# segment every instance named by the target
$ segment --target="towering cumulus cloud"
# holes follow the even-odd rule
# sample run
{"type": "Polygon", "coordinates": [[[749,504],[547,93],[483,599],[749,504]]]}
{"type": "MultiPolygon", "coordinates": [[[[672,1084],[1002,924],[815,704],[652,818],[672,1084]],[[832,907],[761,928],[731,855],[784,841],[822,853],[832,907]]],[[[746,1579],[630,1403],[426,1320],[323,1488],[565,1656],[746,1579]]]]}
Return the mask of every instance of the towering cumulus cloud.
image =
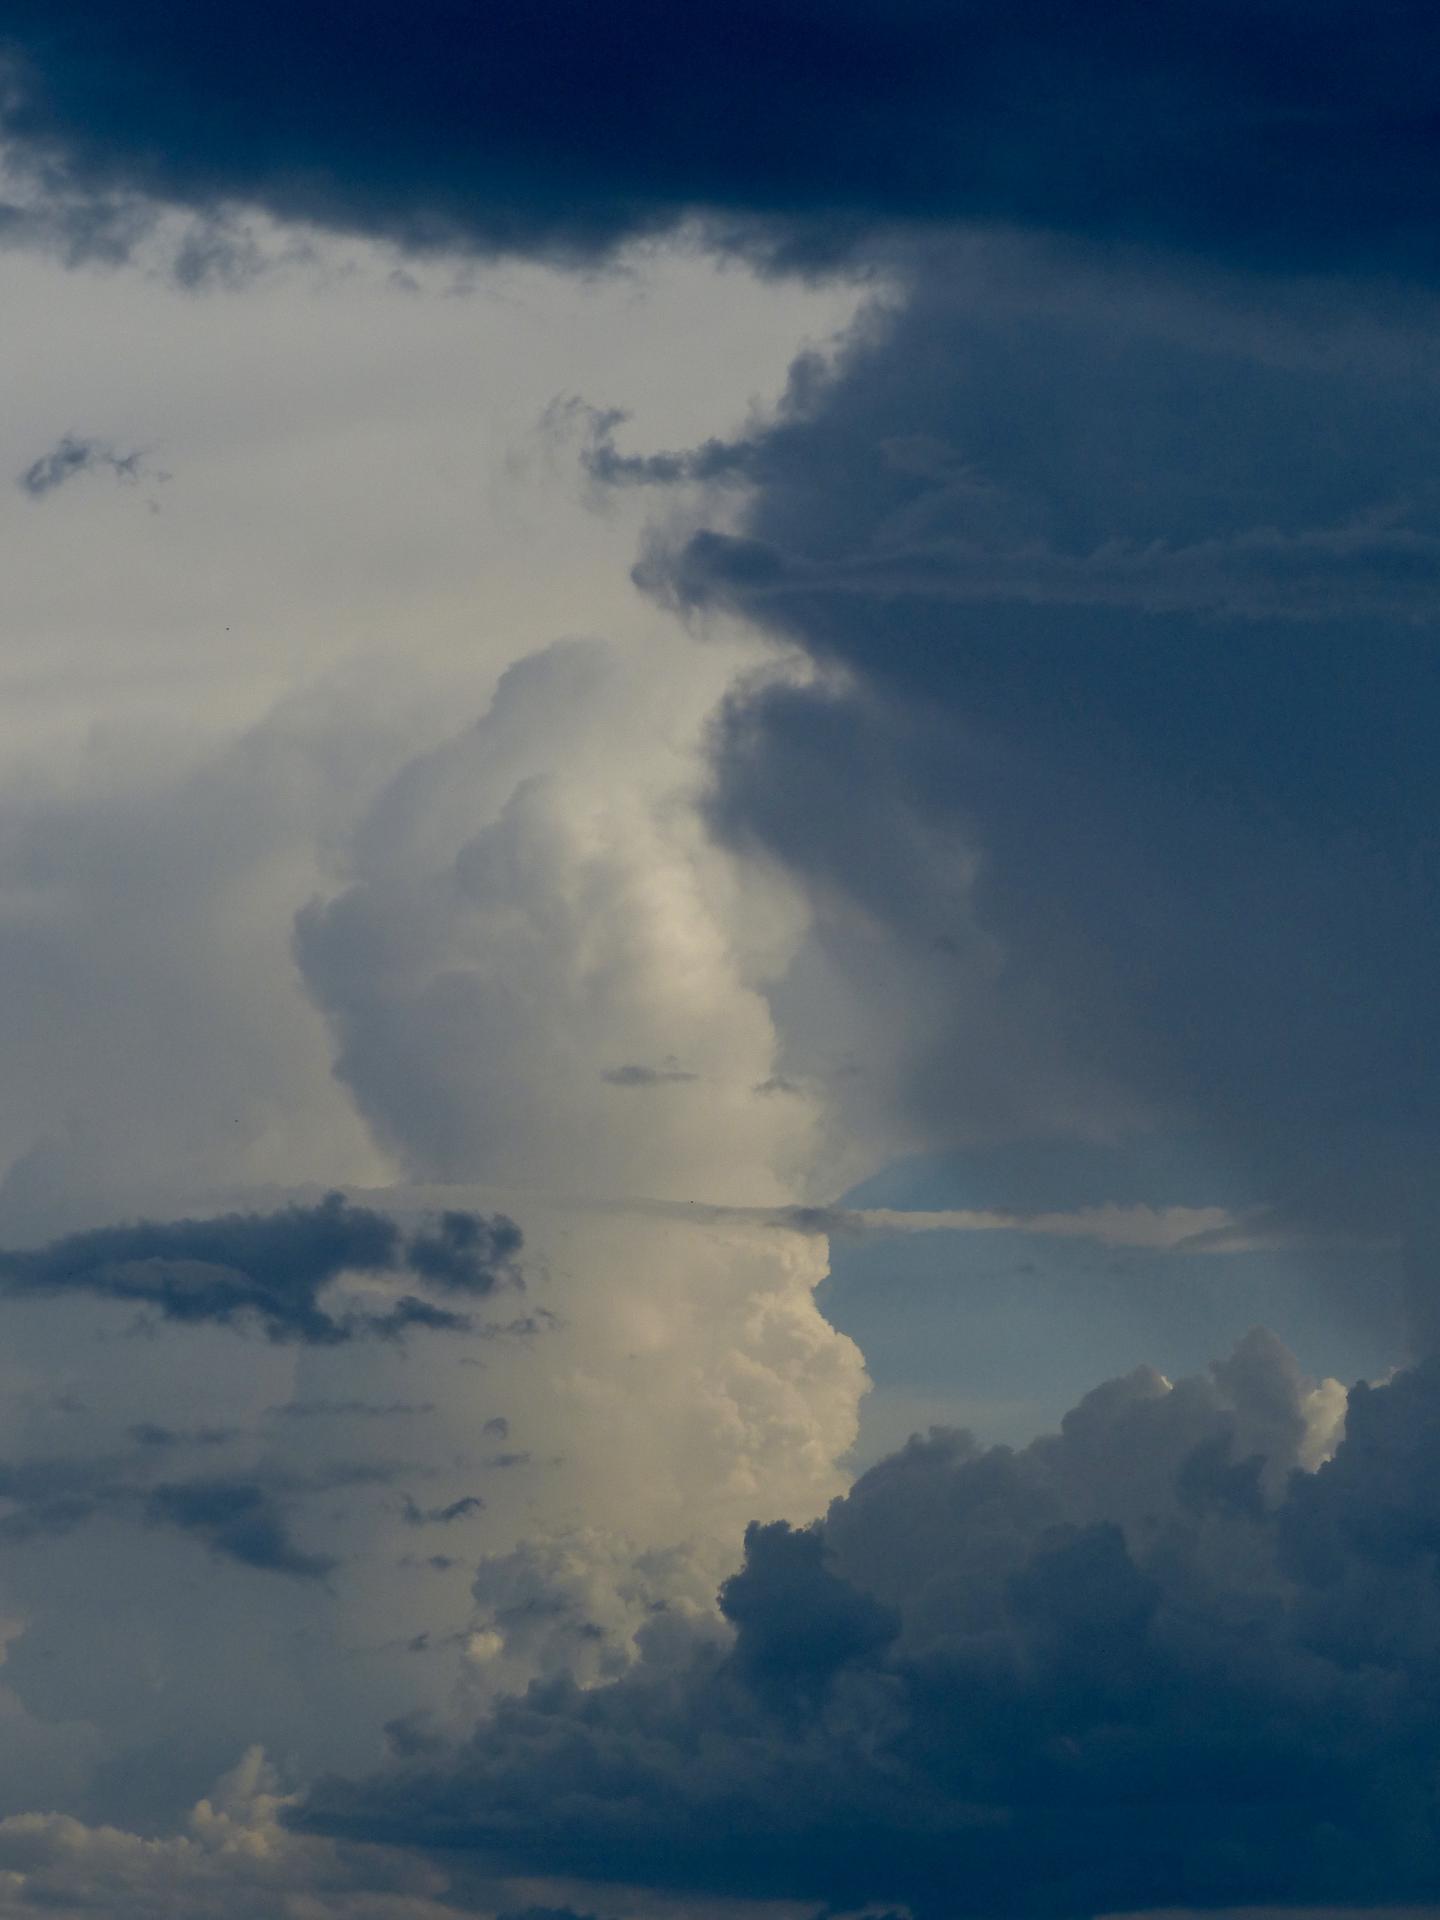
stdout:
{"type": "MultiPolygon", "coordinates": [[[[798,1198],[813,1155],[811,1102],[761,1092],[774,1070],[774,1028],[760,985],[783,964],[800,923],[782,890],[754,888],[706,840],[684,788],[696,778],[692,739],[709,701],[703,683],[590,642],[561,644],[508,670],[483,721],[401,771],[355,833],[350,884],[300,914],[295,945],[307,986],[334,1024],[338,1070],[378,1133],[416,1181],[466,1182],[509,1194],[523,1222],[541,1323],[508,1362],[502,1410],[527,1457],[488,1490],[473,1663],[486,1685],[561,1661],[603,1672],[625,1658],[630,1631],[667,1598],[705,1609],[747,1518],[818,1509],[837,1486],[835,1461],[851,1441],[862,1376],[859,1355],[816,1312],[812,1291],[825,1272],[825,1245],[773,1211],[798,1198]],[[537,1489],[560,1529],[521,1520],[537,1489]]],[[[463,1447],[474,1423],[471,1384],[452,1371],[426,1383],[440,1425],[463,1447]]],[[[411,1260],[422,1274],[468,1257],[465,1246],[412,1242],[411,1260]]]]}
{"type": "Polygon", "coordinates": [[[306,1772],[381,1755],[386,1721],[427,1739],[538,1674],[608,1679],[628,1667],[647,1621],[707,1619],[753,1518],[814,1517],[839,1490],[865,1379],[859,1352],[815,1307],[827,1247],[799,1206],[818,1145],[814,1102],[773,1092],[776,1034],[762,986],[785,966],[805,917],[790,888],[746,873],[708,840],[694,803],[704,722],[735,663],[567,641],[505,671],[487,712],[383,776],[329,860],[328,886],[293,916],[299,979],[334,1034],[335,1070],[400,1179],[372,1195],[82,1228],[0,1256],[0,1279],[25,1378],[80,1324],[97,1328],[101,1344],[71,1349],[66,1406],[14,1430],[29,1459],[5,1474],[0,1537],[25,1550],[7,1585],[22,1631],[6,1668],[29,1716],[73,1720],[101,1750],[89,1804],[111,1817],[166,1822],[248,1742],[299,1755],[306,1772]],[[87,1609],[60,1599],[64,1563],[90,1551],[133,1596],[106,1641],[167,1677],[152,1697],[97,1694],[81,1647],[87,1609]],[[201,1586],[228,1654],[212,1676],[210,1637],[178,1627],[152,1647],[164,1569],[201,1586]],[[185,1695],[203,1683],[210,1701],[204,1730],[193,1728],[185,1695]],[[141,1353],[117,1374],[108,1355],[140,1336],[141,1353]],[[243,1676],[242,1647],[266,1678],[243,1676]]]}
{"type": "Polygon", "coordinates": [[[0,1919],[242,1920],[1067,1920],[1162,1911],[1440,1910],[1440,1074],[1439,368],[1434,10],[1298,0],[894,0],[364,0],[0,0],[0,277],[12,339],[0,794],[0,1919]]]}

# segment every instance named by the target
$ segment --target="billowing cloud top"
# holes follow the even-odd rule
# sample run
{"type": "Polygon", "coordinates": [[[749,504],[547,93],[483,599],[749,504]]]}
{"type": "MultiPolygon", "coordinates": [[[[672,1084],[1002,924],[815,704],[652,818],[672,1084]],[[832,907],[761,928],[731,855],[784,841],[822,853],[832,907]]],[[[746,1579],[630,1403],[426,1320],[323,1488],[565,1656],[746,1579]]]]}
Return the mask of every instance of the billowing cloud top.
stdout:
{"type": "Polygon", "coordinates": [[[1260,1901],[1342,1903],[1434,1898],[1435,1472],[1440,1435],[1440,1384],[1432,1366],[1350,1395],[1345,1437],[1325,1464],[1347,1406],[1337,1384],[1308,1381],[1274,1340],[1256,1333],[1207,1375],[1172,1384],[1148,1369],[1097,1388],[1047,1437],[1016,1453],[938,1429],[875,1467],[813,1528],[752,1527],[744,1566],[720,1595],[729,1635],[656,1627],[637,1670],[608,1688],[586,1691],[560,1681],[508,1702],[454,1752],[413,1755],[362,1786],[322,1785],[298,1820],[321,1831],[472,1848],[505,1868],[650,1884],[696,1899],[726,1894],[852,1907],[898,1901],[924,1920],[963,1914],[1071,1914],[1260,1901]]]}

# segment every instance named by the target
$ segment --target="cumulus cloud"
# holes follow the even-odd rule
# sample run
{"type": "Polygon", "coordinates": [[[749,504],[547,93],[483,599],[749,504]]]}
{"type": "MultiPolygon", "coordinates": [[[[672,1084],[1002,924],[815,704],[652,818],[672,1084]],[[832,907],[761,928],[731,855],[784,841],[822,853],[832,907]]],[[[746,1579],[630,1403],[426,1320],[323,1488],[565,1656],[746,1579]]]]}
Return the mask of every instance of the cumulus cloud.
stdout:
{"type": "Polygon", "coordinates": [[[1272,1337],[1256,1333],[1206,1375],[1173,1383],[1148,1370],[1104,1384],[1072,1411],[1059,1432],[1014,1452],[939,1429],[874,1467],[811,1528],[752,1527],[745,1566],[721,1590],[728,1638],[655,1625],[641,1666],[612,1684],[586,1689],[560,1678],[507,1701],[460,1746],[416,1754],[362,1785],[325,1784],[299,1818],[304,1827],[477,1851],[483,1859],[689,1893],[811,1900],[840,1908],[901,1901],[918,1915],[1103,1911],[1295,1901],[1384,1904],[1433,1898],[1434,1454],[1440,1429],[1440,1378],[1429,1365],[1353,1393],[1307,1378],[1272,1337]]]}
{"type": "MultiPolygon", "coordinates": [[[[735,681],[738,655],[560,646],[510,668],[481,721],[420,754],[373,727],[251,739],[212,772],[126,805],[9,806],[0,850],[0,1055],[17,1094],[1,1119],[7,1239],[49,1243],[0,1256],[8,1313],[66,1343],[67,1382],[135,1445],[139,1462],[33,1454],[1,1474],[17,1701],[101,1742],[94,1805],[153,1780],[150,1825],[198,1749],[260,1719],[349,1760],[390,1720],[398,1764],[371,1784],[318,1793],[313,1824],[694,1898],[906,1903],[921,1919],[1228,1900],[1421,1898],[1433,1892],[1434,1379],[1419,1368],[1342,1402],[1259,1339],[1200,1381],[1115,1381],[1019,1454],[932,1435],[837,1494],[865,1375],[814,1303],[830,1233],[899,1232],[895,1216],[826,1205],[850,1171],[903,1149],[1197,1126],[1217,1160],[1242,1163],[1269,1209],[987,1204],[902,1223],[1199,1253],[1254,1235],[1410,1239],[1417,1343],[1434,1336],[1435,934],[1427,824],[1435,813],[1436,385],[1421,296],[1382,318],[1328,283],[1257,302],[1236,267],[1434,276],[1426,25],[1356,22],[1336,8],[1006,8],[550,3],[457,34],[449,5],[367,9],[338,60],[329,8],[52,7],[16,0],[6,18],[3,124],[32,199],[0,208],[0,239],[58,239],[71,259],[123,259],[168,204],[195,215],[175,270],[195,285],[252,271],[243,206],[414,246],[591,258],[684,221],[783,266],[878,265],[902,290],[866,316],[835,371],[807,356],[776,416],[689,450],[622,451],[622,413],[561,408],[591,487],[671,490],[636,578],[708,629],[741,619],[783,643],[777,670],[735,681]],[[520,1197],[531,1298],[503,1368],[461,1345],[479,1301],[518,1276],[519,1229],[457,1201],[421,1226],[347,1203],[109,1227],[158,1167],[177,1187],[361,1166],[520,1197]],[[299,1498],[395,1480],[393,1415],[425,1492],[292,1519],[299,1498]],[[107,1635],[94,1634],[88,1522],[140,1519],[108,1562],[107,1635]],[[141,1307],[167,1331],[122,1367],[100,1301],[141,1307]],[[959,221],[1045,229],[1062,244],[962,246],[959,221]],[[180,1479],[182,1449],[226,1445],[225,1472],[180,1479]],[[403,1565],[428,1526],[474,1550],[403,1565]],[[325,1466],[332,1422],[352,1456],[325,1466]]],[[[444,1890],[422,1877],[359,1890],[337,1847],[291,1834],[253,1768],[246,1803],[165,1843],[48,1817],[0,1826],[0,1909],[428,1914],[444,1890]]],[[[70,436],[19,477],[34,496],[138,457],[70,436]]],[[[611,1904],[551,1891],[489,1903],[532,1918],[611,1904]]],[[[7,1395],[7,1422],[51,1418],[7,1395]]]]}
{"type": "Polygon", "coordinates": [[[338,1070],[380,1136],[418,1179],[485,1182],[556,1192],[768,1201],[805,1165],[811,1116],[807,1102],[759,1104],[751,1089],[772,1070],[773,1026],[756,977],[770,955],[746,949],[788,940],[794,923],[778,899],[744,902],[739,872],[709,847],[688,803],[700,727],[725,671],[682,674],[681,663],[633,660],[598,642],[565,642],[508,668],[481,722],[402,771],[354,834],[350,885],[298,916],[295,948],[308,987],[336,1031],[338,1070]],[[750,905],[751,925],[732,932],[730,906],[750,905]],[[681,1075],[696,1075],[706,1097],[693,1100],[681,1075]]]}
{"type": "MultiPolygon", "coordinates": [[[[374,380],[367,319],[362,361],[327,391],[319,434],[276,426],[308,513],[289,525],[306,563],[260,607],[233,530],[265,539],[226,482],[213,488],[221,564],[171,565],[176,528],[156,523],[140,622],[174,623],[180,665],[113,644],[109,606],[135,597],[108,575],[97,618],[125,712],[44,648],[45,710],[63,741],[29,737],[7,790],[0,860],[0,945],[13,990],[0,1014],[0,1055],[13,1096],[0,1123],[4,1354],[0,1457],[42,1462],[74,1447],[76,1484],[33,1489],[27,1539],[6,1546],[2,1603],[13,1619],[4,1808],[28,1805],[50,1745],[67,1759],[53,1804],[157,1832],[246,1740],[269,1737],[301,1769],[375,1750],[382,1722],[420,1703],[443,1713],[462,1663],[474,1688],[525,1676],[531,1644],[517,1614],[505,1649],[483,1663],[467,1651],[477,1561],[591,1521],[628,1528],[625,1549],[590,1548],[610,1657],[622,1665],[650,1602],[710,1604],[746,1512],[815,1512],[838,1486],[864,1376],[856,1352],[814,1308],[824,1249],[751,1224],[587,1220],[549,1207],[537,1237],[512,1174],[554,1188],[695,1190],[761,1203],[787,1199],[805,1178],[808,1109],[751,1124],[749,1085],[770,1073],[774,1031],[755,981],[794,920],[707,848],[690,807],[699,725],[733,663],[599,655],[592,677],[536,664],[477,740],[461,722],[486,708],[492,670],[573,611],[485,603],[499,637],[474,654],[473,554],[450,576],[457,658],[442,695],[416,687],[436,649],[433,559],[448,536],[422,512],[418,598],[387,598],[394,548],[342,534],[349,552],[370,547],[379,588],[353,587],[377,644],[406,655],[392,676],[370,661],[246,728],[273,683],[354,642],[309,518],[334,478],[329,435],[374,380]],[[502,867],[472,925],[460,901],[413,925],[415,976],[394,978],[357,942],[361,1004],[312,971],[307,1002],[288,939],[294,908],[314,894],[320,920],[353,888],[385,918],[404,872],[444,904],[452,860],[506,810],[547,823],[556,861],[529,874],[525,836],[504,826],[487,840],[502,867]],[[529,933],[495,956],[496,1017],[444,1027],[417,1008],[411,1059],[399,1012],[435,978],[471,988],[512,912],[529,933]],[[415,1174],[498,1175],[508,1190],[421,1201],[385,1196],[390,1144],[415,1174]],[[706,1081],[638,1092],[603,1080],[606,1068],[675,1058],[706,1081]],[[383,1146],[331,1068],[330,1037],[358,1054],[394,1038],[396,1058],[353,1073],[383,1146]],[[518,1240],[494,1212],[503,1204],[525,1222],[525,1302],[499,1292],[518,1240]],[[626,1561],[679,1539],[683,1545],[640,1596],[626,1561]],[[280,604],[280,638],[260,660],[237,637],[280,604]],[[383,1222],[375,1246],[336,1249],[362,1214],[383,1222]],[[399,1555],[443,1544],[445,1567],[397,1571],[399,1555]],[[692,1108],[672,1142],[664,1113],[633,1123],[671,1098],[692,1108]],[[420,1321],[443,1320],[448,1337],[387,1339],[420,1321]],[[314,1199],[355,1182],[336,1223],[314,1199]],[[456,1516],[411,1530],[400,1489],[426,1514],[456,1516]],[[562,1107],[583,1086],[587,1124],[569,1127],[562,1107]],[[423,1135],[427,1105],[444,1125],[444,1156],[423,1135]],[[385,1480],[336,1482],[335,1460],[385,1480]],[[505,1348],[483,1338],[491,1322],[518,1328],[505,1348]],[[428,1632],[430,1658],[403,1652],[428,1632]]],[[[273,443],[247,393],[205,376],[206,460],[273,502],[273,443]]],[[[356,317],[341,280],[315,306],[278,294],[273,367],[292,367],[293,320],[331,335],[356,317]]],[[[180,396],[171,291],[129,278],[136,303],[159,302],[151,379],[180,396]]],[[[436,364],[426,404],[453,415],[449,375],[436,364]]],[[[380,456],[343,464],[362,486],[389,464],[380,456]]],[[[11,260],[43,293],[57,273],[11,260]]],[[[67,580],[56,627],[85,594],[67,580]]],[[[586,581],[584,618],[610,608],[586,581]]]]}
{"type": "Polygon", "coordinates": [[[295,1839],[279,1823],[288,1798],[259,1748],[253,1749],[193,1807],[181,1831],[161,1839],[56,1813],[25,1813],[0,1821],[0,1912],[8,1919],[43,1911],[67,1920],[102,1911],[116,1920],[273,1920],[277,1912],[304,1912],[318,1920],[441,1920],[456,1910],[445,1897],[446,1877],[435,1870],[368,1850],[342,1849],[295,1839]]]}
{"type": "MultiPolygon", "coordinates": [[[[481,721],[403,769],[355,830],[339,885],[299,916],[295,946],[305,980],[336,1033],[338,1071],[429,1205],[459,1193],[521,1192],[533,1301],[555,1316],[544,1340],[508,1358],[499,1453],[475,1453],[474,1383],[456,1370],[427,1376],[436,1463],[448,1446],[445,1480],[416,1509],[434,1515],[474,1496],[459,1459],[491,1472],[475,1530],[483,1557],[463,1655],[465,1690],[478,1698],[575,1657],[602,1671],[625,1665],[652,1604],[708,1611],[748,1514],[817,1511],[841,1483],[838,1460],[853,1439],[863,1374],[857,1351],[822,1319],[813,1297],[826,1266],[824,1242],[789,1215],[814,1158],[814,1103],[766,1100],[753,1090],[774,1071],[775,1029],[760,984],[795,939],[794,903],[709,844],[692,806],[705,720],[731,662],[572,641],[508,669],[481,721]]],[[[459,1255],[452,1239],[428,1256],[442,1266],[459,1255]]]]}
{"type": "MultiPolygon", "coordinates": [[[[38,1722],[83,1728],[91,1815],[163,1829],[234,1750],[267,1738],[312,1771],[379,1748],[383,1723],[419,1710],[446,1727],[497,1691],[573,1662],[607,1676],[625,1668],[647,1620],[710,1615],[748,1517],[812,1516],[841,1488],[865,1379],[859,1352],[816,1308],[827,1248],[790,1218],[813,1164],[814,1101],[755,1094],[774,1071],[775,1028],[761,986],[792,945],[801,919],[794,898],[710,845],[692,805],[706,715],[736,667],[733,653],[571,644],[526,660],[502,679],[489,712],[398,762],[373,755],[371,789],[351,784],[351,753],[301,729],[295,750],[324,799],[276,841],[250,833],[255,795],[294,790],[267,728],[215,778],[170,782],[132,834],[49,817],[12,849],[9,895],[33,976],[82,954],[56,927],[89,921],[101,872],[121,895],[107,917],[120,955],[72,992],[83,1009],[90,1152],[46,1168],[22,1152],[8,1214],[30,1182],[43,1226],[28,1251],[14,1226],[6,1237],[7,1455],[106,1454],[125,1443],[124,1495],[7,1555],[5,1604],[27,1624],[12,1648],[11,1683],[38,1722]],[[346,1090],[412,1184],[226,1210],[228,1152],[245,1178],[244,1077],[284,1106],[305,1026],[268,1021],[278,990],[254,943],[297,884],[316,893],[295,935],[322,1064],[327,1025],[346,1090]],[[471,1324],[438,1339],[386,1339],[409,1295],[471,1324]],[[82,1571],[102,1542],[115,1603],[102,1654],[82,1571]],[[84,1417],[30,1409],[26,1382],[58,1369],[84,1417]],[[604,1080],[617,1064],[699,1074],[698,1082],[635,1089],[604,1080]],[[124,986],[157,970],[164,1025],[127,1013],[124,986]],[[195,1048],[172,1038],[177,995],[194,1012],[195,1048]],[[168,1164],[185,1206],[144,1198],[168,1164]],[[106,1672],[164,1675],[164,1687],[109,1683],[106,1672]],[[182,892],[197,905],[205,936],[169,905],[182,892]],[[223,1454],[196,1438],[204,1427],[235,1431],[223,1454]],[[154,900],[158,928],[128,904],[154,900]]],[[[272,1140],[271,1179],[336,1138],[328,1121],[272,1140]]]]}
{"type": "Polygon", "coordinates": [[[183,1324],[257,1325],[270,1340],[335,1344],[360,1337],[396,1337],[415,1327],[443,1331],[468,1330],[469,1318],[405,1294],[381,1312],[348,1309],[334,1314],[320,1303],[320,1295],[345,1273],[390,1274],[409,1268],[444,1291],[483,1296],[498,1286],[519,1284],[520,1229],[501,1215],[492,1220],[447,1211],[435,1232],[421,1231],[407,1245],[396,1221],[332,1194],[314,1207],[293,1206],[268,1216],[253,1213],[103,1228],[70,1235],[32,1252],[0,1252],[0,1285],[16,1296],[84,1294],[155,1308],[164,1319],[183,1324]]]}

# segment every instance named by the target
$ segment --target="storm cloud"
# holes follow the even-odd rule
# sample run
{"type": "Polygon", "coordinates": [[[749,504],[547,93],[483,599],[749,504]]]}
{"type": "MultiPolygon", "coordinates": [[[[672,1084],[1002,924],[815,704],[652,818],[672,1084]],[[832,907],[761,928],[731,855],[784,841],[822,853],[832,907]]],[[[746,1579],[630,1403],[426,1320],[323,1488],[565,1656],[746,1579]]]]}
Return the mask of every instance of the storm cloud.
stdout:
{"type": "Polygon", "coordinates": [[[532,4],[0,0],[0,246],[14,326],[17,596],[0,885],[7,1077],[0,1262],[0,1813],[0,1859],[0,1911],[499,1915],[506,1920],[727,1910],[732,1898],[927,1920],[1042,1920],[1138,1910],[1436,1904],[1440,1758],[1440,1012],[1440,508],[1436,19],[1318,1],[957,5],[951,0],[537,0],[532,4]],[[172,516],[100,514],[152,425],[196,478],[172,516]],[[1317,1379],[1263,1332],[1186,1378],[1252,1321],[1285,1297],[1317,1379]],[[894,1435],[959,1404],[1008,1449],[941,1425],[862,1472],[894,1435]],[[292,1803],[256,1753],[198,1807],[195,1794],[261,1740],[310,1791],[292,1803]],[[1323,1289],[1347,1295],[1316,1361],[1303,1320],[1323,1289]],[[1049,1435],[1028,1439],[1083,1380],[1110,1375],[1049,1435]],[[867,1291],[872,1399],[846,1297],[867,1291]],[[309,1196],[210,1217],[215,1193],[309,1196]],[[888,1356],[915,1368],[875,1426],[888,1356]],[[89,474],[94,541],[65,538],[89,474]],[[527,1231],[470,1200],[518,1194],[527,1231]]]}
{"type": "Polygon", "coordinates": [[[5,123],[21,154],[110,213],[142,194],[213,212],[235,202],[407,242],[592,257],[620,241],[705,213],[721,238],[806,262],[836,258],[879,224],[984,221],[1213,252],[1266,265],[1436,266],[1430,74],[1440,27],[1413,9],[1360,16],[1340,4],[1142,8],[1138,3],[961,7],[920,0],[882,10],[853,1],[796,0],[781,10],[737,0],[678,11],[659,0],[560,1],[475,15],[441,0],[401,8],[394,0],[342,18],[322,1],[195,10],[175,0],[143,0],[120,16],[99,0],[77,0],[60,13],[36,0],[9,0],[2,15],[9,66],[5,123]]]}
{"type": "Polygon", "coordinates": [[[1440,1377],[1431,1365],[1352,1393],[1308,1380],[1272,1338],[1256,1333],[1207,1375],[1171,1384],[1148,1369],[1096,1389],[1054,1434],[1016,1452],[938,1430],[877,1465],[812,1528],[752,1527],[744,1569],[721,1590],[728,1640],[656,1622],[639,1669],[608,1688],[537,1682],[447,1756],[422,1755],[360,1786],[323,1785],[301,1820],[324,1831],[478,1850],[487,1860],[685,1892],[815,1900],[841,1908],[903,1900],[924,1920],[962,1913],[1048,1914],[1267,1902],[1392,1903],[1435,1899],[1436,1627],[1435,1451],[1440,1445],[1440,1377]]]}
{"type": "Polygon", "coordinates": [[[710,820],[723,840],[799,880],[815,912],[808,951],[773,995],[791,1077],[824,1085],[859,1130],[889,1104],[891,1135],[936,1153],[997,1141],[1189,1135],[1222,1184],[1309,1232],[1406,1243],[1413,1340],[1435,1338],[1436,1215],[1428,1171],[1438,1133],[1434,977],[1440,944],[1432,838],[1440,715],[1440,509],[1428,450],[1440,420],[1440,364],[1428,329],[1359,295],[1295,287],[1262,300],[1253,286],[997,243],[936,250],[916,267],[903,303],[864,316],[835,367],[797,362],[786,402],[736,448],[750,488],[738,513],[703,492],[659,523],[637,577],[694,619],[736,614],[819,667],[806,684],[787,672],[734,691],[715,726],[710,820]]]}

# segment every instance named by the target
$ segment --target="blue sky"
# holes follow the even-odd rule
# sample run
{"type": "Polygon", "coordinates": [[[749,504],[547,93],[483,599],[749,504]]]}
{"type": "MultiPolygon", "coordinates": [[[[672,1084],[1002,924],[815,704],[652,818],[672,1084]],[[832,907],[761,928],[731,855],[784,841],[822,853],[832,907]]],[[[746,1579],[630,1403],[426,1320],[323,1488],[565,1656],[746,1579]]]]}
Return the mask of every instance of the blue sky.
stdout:
{"type": "Polygon", "coordinates": [[[1421,7],[836,0],[264,2],[0,0],[0,285],[4,298],[0,784],[0,1914],[155,1920],[1061,1920],[1102,1914],[1439,1911],[1440,1027],[1440,513],[1434,18],[1421,7]]]}

